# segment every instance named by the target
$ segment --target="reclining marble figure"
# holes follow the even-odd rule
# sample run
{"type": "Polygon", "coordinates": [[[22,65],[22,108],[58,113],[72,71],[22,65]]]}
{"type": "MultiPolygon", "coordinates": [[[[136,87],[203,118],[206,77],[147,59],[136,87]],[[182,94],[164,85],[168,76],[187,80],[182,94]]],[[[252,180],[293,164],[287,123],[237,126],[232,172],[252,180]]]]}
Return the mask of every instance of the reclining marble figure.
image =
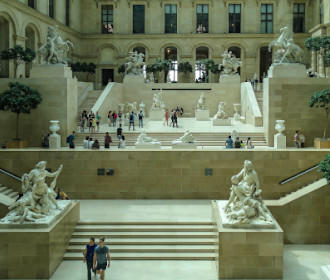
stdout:
{"type": "Polygon", "coordinates": [[[173,145],[184,144],[193,144],[195,143],[195,139],[192,134],[189,130],[186,130],[184,134],[184,135],[177,139],[173,141],[172,142],[173,145]]]}
{"type": "Polygon", "coordinates": [[[145,131],[141,132],[137,139],[136,144],[137,145],[143,145],[147,144],[152,145],[160,145],[161,143],[155,139],[146,135],[145,131]]]}
{"type": "Polygon", "coordinates": [[[265,224],[272,224],[273,220],[268,210],[262,200],[261,195],[261,189],[260,189],[258,176],[255,170],[251,161],[245,160],[243,169],[236,175],[231,178],[232,184],[230,197],[224,209],[229,220],[231,224],[265,224]]]}

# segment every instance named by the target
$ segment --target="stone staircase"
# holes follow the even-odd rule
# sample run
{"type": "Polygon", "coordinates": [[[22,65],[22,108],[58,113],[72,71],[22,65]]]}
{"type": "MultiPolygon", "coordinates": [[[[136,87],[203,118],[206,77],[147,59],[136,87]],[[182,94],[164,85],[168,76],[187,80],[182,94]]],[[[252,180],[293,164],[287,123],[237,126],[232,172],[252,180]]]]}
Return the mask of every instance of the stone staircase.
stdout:
{"type": "Polygon", "coordinates": [[[10,188],[4,186],[0,184],[0,203],[5,205],[8,206],[15,202],[19,194],[10,188]]]}
{"type": "Polygon", "coordinates": [[[80,120],[81,114],[85,109],[87,113],[89,113],[99,97],[101,95],[102,91],[103,90],[91,90],[90,92],[89,90],[87,97],[79,107],[78,112],[77,125],[79,128],[80,124],[80,120]]]}
{"type": "MultiPolygon", "coordinates": [[[[229,134],[228,132],[218,133],[206,133],[196,133],[198,132],[192,134],[196,140],[196,144],[199,146],[225,146],[225,141],[229,134]]],[[[148,136],[156,139],[161,142],[162,146],[171,146],[171,142],[176,139],[182,136],[184,133],[176,132],[177,133],[161,132],[157,133],[147,132],[148,136]]],[[[251,137],[254,146],[268,146],[263,132],[254,132],[252,133],[240,133],[239,136],[241,140],[246,141],[247,137],[251,137]]],[[[102,147],[104,145],[104,133],[76,133],[75,144],[81,147],[86,136],[89,136],[93,138],[93,140],[97,139],[102,147]]],[[[126,146],[134,146],[137,139],[140,133],[138,132],[124,132],[125,137],[126,141],[126,146]]],[[[118,145],[118,141],[115,133],[110,133],[113,142],[112,145],[118,145]]]]}
{"type": "Polygon", "coordinates": [[[259,106],[260,111],[263,117],[263,91],[259,91],[255,90],[254,93],[255,91],[255,97],[256,95],[257,102],[259,106]]]}
{"type": "Polygon", "coordinates": [[[82,253],[91,236],[96,237],[96,243],[101,236],[105,237],[105,244],[109,247],[112,260],[200,260],[210,261],[215,260],[217,253],[217,235],[215,231],[215,225],[211,222],[114,222],[87,222],[81,221],[77,225],[63,259],[66,260],[82,260],[82,253]]]}

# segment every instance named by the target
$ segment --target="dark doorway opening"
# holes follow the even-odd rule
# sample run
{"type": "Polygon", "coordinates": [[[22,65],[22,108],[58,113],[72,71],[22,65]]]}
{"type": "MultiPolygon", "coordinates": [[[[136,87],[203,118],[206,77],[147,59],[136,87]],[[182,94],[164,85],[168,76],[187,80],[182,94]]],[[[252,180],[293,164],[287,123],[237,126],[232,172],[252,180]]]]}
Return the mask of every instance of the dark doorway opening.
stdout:
{"type": "Polygon", "coordinates": [[[272,52],[270,52],[268,51],[268,47],[261,47],[260,50],[260,75],[259,79],[262,83],[264,77],[267,75],[268,70],[272,63],[272,52]]]}
{"type": "Polygon", "coordinates": [[[114,69],[102,69],[102,85],[105,86],[110,82],[113,82],[114,80],[114,69]]]}

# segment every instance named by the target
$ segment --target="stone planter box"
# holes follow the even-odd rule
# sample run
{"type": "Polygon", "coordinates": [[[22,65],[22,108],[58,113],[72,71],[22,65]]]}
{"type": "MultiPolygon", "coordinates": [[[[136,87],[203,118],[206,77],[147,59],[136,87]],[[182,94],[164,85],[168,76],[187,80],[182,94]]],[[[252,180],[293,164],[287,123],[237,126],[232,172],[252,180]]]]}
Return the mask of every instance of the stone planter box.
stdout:
{"type": "Polygon", "coordinates": [[[24,140],[15,140],[8,142],[6,145],[7,148],[23,148],[28,147],[28,141],[24,140]]]}
{"type": "Polygon", "coordinates": [[[330,148],[330,138],[315,138],[314,141],[314,147],[318,149],[325,149],[330,148]]]}

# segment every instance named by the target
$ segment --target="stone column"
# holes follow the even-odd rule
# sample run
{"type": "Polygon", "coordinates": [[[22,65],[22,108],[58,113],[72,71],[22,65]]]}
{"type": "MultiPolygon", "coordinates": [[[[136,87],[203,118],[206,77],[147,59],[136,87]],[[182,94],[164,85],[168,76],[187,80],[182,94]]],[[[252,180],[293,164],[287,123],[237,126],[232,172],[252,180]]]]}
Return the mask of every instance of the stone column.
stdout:
{"type": "Polygon", "coordinates": [[[311,63],[312,73],[318,72],[317,71],[317,52],[314,50],[312,50],[311,57],[311,63]]]}
{"type": "Polygon", "coordinates": [[[321,49],[318,56],[318,71],[319,77],[325,77],[324,60],[324,49],[321,48],[321,49]]]}
{"type": "MultiPolygon", "coordinates": [[[[25,64],[20,64],[17,68],[16,77],[14,77],[14,71],[15,66],[13,62],[14,61],[11,61],[12,65],[12,67],[10,67],[14,70],[11,73],[12,73],[12,77],[17,78],[21,77],[20,76],[21,74],[24,78],[25,74],[25,64]]],[[[23,36],[17,35],[14,36],[15,45],[19,45],[25,48],[25,43],[27,38],[23,36]]]]}

